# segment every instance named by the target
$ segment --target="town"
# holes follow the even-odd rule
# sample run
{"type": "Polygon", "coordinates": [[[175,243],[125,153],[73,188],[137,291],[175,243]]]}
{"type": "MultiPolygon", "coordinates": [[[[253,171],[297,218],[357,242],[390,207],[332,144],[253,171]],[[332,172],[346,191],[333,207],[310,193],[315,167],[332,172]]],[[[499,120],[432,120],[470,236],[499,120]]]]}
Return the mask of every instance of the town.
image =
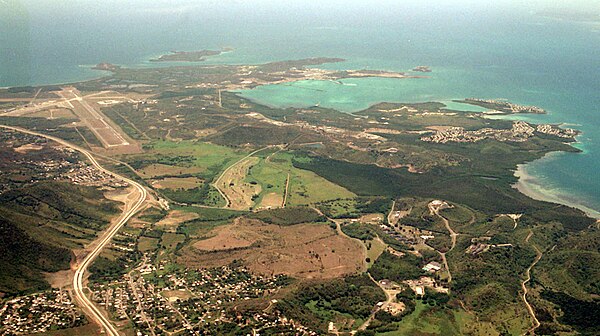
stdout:
{"type": "Polygon", "coordinates": [[[549,125],[539,125],[535,128],[524,121],[515,121],[511,129],[507,130],[501,129],[484,128],[473,131],[468,131],[461,127],[450,127],[437,129],[434,135],[421,137],[421,140],[428,142],[440,143],[455,142],[476,142],[487,139],[492,139],[503,142],[509,141],[516,142],[521,142],[526,141],[533,136],[535,131],[541,133],[569,139],[573,139],[578,133],[575,129],[563,129],[549,125]]]}
{"type": "Polygon", "coordinates": [[[244,267],[236,264],[209,269],[191,269],[178,267],[163,260],[156,266],[150,262],[151,256],[146,254],[138,266],[120,278],[109,282],[96,282],[90,285],[94,301],[109,312],[118,323],[132,323],[137,335],[150,335],[180,333],[192,335],[207,332],[221,324],[233,324],[256,335],[260,329],[277,328],[299,334],[314,335],[308,329],[280,315],[272,306],[278,302],[274,299],[269,301],[268,309],[250,313],[235,310],[235,306],[252,300],[265,298],[274,293],[290,281],[285,275],[277,275],[266,277],[252,274],[244,267]]]}
{"type": "Polygon", "coordinates": [[[0,335],[32,334],[37,333],[44,333],[48,331],[64,329],[77,327],[88,323],[86,319],[79,310],[73,303],[67,291],[56,289],[52,290],[20,297],[5,302],[0,310],[0,335]]]}

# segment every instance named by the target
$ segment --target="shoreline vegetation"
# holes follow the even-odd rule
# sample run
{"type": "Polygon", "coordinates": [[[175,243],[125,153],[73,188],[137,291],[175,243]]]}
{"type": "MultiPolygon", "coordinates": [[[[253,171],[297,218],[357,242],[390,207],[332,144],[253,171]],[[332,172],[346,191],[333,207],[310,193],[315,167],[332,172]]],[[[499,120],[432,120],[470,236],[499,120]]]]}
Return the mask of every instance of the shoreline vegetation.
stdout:
{"type": "MultiPolygon", "coordinates": [[[[517,165],[514,176],[519,180],[512,186],[523,194],[536,200],[559,204],[579,209],[592,218],[600,219],[600,210],[595,210],[562,195],[550,193],[542,188],[536,178],[527,171],[527,166],[535,161],[517,165]]],[[[470,105],[490,109],[486,114],[493,114],[492,112],[503,115],[547,114],[545,110],[539,107],[514,104],[507,101],[495,99],[466,98],[464,99],[453,99],[452,102],[470,105]]],[[[233,48],[224,48],[219,51],[212,50],[188,51],[173,51],[169,54],[163,55],[156,59],[150,59],[151,62],[202,62],[207,57],[233,51],[233,48]]],[[[344,70],[336,72],[332,75],[342,78],[358,78],[373,77],[396,78],[429,78],[425,76],[418,76],[408,75],[404,72],[393,72],[362,69],[364,70],[344,70]]],[[[104,61],[90,68],[114,73],[124,68],[119,65],[115,65],[104,61]]],[[[346,59],[336,58],[316,58],[305,60],[314,65],[342,62],[346,59]]],[[[410,70],[414,72],[431,72],[430,66],[418,66],[410,70]]],[[[90,79],[71,83],[75,84],[89,82],[90,79]]],[[[374,106],[384,102],[371,104],[374,106]]],[[[268,104],[260,103],[266,106],[268,104]]]]}

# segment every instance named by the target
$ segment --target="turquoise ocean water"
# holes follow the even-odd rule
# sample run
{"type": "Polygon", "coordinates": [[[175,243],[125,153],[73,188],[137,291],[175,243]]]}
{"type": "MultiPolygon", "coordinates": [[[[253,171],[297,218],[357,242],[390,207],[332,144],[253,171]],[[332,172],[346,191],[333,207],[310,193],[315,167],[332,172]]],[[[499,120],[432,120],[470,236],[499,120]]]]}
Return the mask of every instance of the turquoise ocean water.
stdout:
{"type": "MultiPolygon", "coordinates": [[[[527,165],[526,171],[537,178],[529,186],[569,203],[576,203],[600,212],[600,24],[546,18],[536,14],[552,2],[539,0],[525,6],[511,1],[497,1],[493,5],[472,1],[318,1],[182,1],[90,1],[2,0],[0,4],[0,86],[10,86],[72,82],[102,76],[100,72],[88,69],[92,65],[103,61],[130,66],[157,66],[147,60],[171,50],[192,50],[233,47],[235,51],[210,59],[209,63],[252,63],[323,56],[347,58],[347,62],[323,66],[330,68],[364,68],[404,71],[419,65],[430,65],[433,70],[429,79],[345,79],[342,85],[330,82],[305,81],[288,85],[267,86],[244,92],[244,96],[272,106],[310,106],[316,103],[349,112],[358,110],[380,101],[446,101],[464,97],[503,98],[519,103],[537,105],[549,111],[548,115],[527,117],[531,122],[564,123],[583,131],[577,146],[585,152],[578,154],[555,154],[527,165]]],[[[587,8],[600,8],[600,3],[590,1],[587,8]]]]}

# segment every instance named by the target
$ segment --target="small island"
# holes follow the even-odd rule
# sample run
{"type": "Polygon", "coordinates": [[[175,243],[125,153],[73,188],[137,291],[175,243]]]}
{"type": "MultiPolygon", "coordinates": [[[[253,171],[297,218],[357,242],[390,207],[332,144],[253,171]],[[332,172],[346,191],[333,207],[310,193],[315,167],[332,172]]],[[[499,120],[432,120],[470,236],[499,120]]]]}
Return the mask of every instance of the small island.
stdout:
{"type": "Polygon", "coordinates": [[[202,62],[206,60],[206,57],[215,56],[233,50],[232,48],[224,48],[220,50],[210,50],[190,51],[192,52],[184,51],[171,51],[171,53],[163,55],[156,59],[151,59],[150,62],[202,62]]]}

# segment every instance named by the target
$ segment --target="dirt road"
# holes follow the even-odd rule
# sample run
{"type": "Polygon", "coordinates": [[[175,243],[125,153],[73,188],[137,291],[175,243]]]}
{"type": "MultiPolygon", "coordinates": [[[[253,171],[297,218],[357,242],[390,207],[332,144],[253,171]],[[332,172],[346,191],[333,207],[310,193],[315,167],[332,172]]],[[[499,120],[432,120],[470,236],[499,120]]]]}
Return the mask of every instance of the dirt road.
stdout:
{"type": "Polygon", "coordinates": [[[456,240],[458,235],[451,227],[448,220],[444,217],[439,214],[439,207],[434,206],[432,201],[428,206],[431,213],[439,217],[443,222],[450,235],[451,239],[451,248],[446,252],[442,252],[438,251],[442,259],[448,274],[448,283],[452,283],[452,276],[446,256],[446,253],[451,251],[455,248],[456,244],[456,240]]]}
{"type": "MultiPolygon", "coordinates": [[[[539,261],[543,255],[536,245],[530,244],[536,250],[536,256],[534,260],[531,265],[527,268],[525,273],[526,277],[522,282],[521,285],[523,291],[522,298],[532,319],[534,323],[533,327],[527,331],[524,335],[529,334],[534,334],[535,329],[537,329],[540,325],[540,323],[536,316],[533,308],[527,299],[528,290],[526,285],[531,279],[531,270],[539,261]]],[[[530,230],[528,235],[524,241],[528,244],[530,239],[534,232],[530,230]]]]}

